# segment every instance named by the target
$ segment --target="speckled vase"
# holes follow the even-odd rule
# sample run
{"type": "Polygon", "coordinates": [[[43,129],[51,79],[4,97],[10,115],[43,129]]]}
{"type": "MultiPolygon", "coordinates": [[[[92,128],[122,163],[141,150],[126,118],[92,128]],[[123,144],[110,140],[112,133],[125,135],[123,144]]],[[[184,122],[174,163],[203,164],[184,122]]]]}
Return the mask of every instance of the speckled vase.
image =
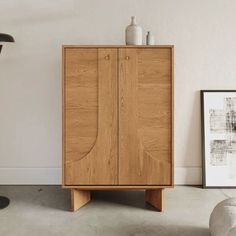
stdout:
{"type": "Polygon", "coordinates": [[[131,24],[126,27],[126,33],[125,31],[126,39],[126,44],[129,45],[142,45],[142,28],[136,24],[136,18],[137,17],[133,16],[131,18],[131,24]]]}

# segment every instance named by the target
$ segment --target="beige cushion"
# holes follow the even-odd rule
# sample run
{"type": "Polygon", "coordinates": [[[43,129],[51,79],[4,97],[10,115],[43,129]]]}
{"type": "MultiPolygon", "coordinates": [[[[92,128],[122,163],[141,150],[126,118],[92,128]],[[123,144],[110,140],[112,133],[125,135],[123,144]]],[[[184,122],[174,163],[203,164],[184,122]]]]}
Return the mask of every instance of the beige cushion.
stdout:
{"type": "Polygon", "coordinates": [[[223,201],[216,205],[216,206],[211,214],[209,223],[211,235],[214,236],[236,236],[236,198],[230,198],[223,201]]]}

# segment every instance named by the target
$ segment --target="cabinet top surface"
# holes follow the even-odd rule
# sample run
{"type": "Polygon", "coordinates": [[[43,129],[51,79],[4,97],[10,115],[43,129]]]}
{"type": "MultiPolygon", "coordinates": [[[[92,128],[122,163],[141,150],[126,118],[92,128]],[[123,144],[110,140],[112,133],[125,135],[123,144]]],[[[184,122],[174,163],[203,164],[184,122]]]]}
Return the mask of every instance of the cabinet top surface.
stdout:
{"type": "Polygon", "coordinates": [[[63,48],[172,48],[175,46],[173,45],[62,45],[63,48]]]}

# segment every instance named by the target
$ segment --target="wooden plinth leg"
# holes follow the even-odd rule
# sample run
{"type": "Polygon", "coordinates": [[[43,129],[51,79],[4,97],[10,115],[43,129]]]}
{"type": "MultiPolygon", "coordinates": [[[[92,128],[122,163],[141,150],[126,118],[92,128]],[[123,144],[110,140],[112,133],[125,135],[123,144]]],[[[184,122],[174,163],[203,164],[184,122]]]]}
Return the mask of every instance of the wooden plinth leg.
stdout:
{"type": "Polygon", "coordinates": [[[77,210],[90,201],[91,199],[90,191],[84,190],[71,189],[71,211],[75,211],[77,210]]]}
{"type": "Polygon", "coordinates": [[[162,211],[163,211],[163,190],[165,189],[152,189],[150,190],[146,190],[145,197],[146,202],[147,202],[156,208],[157,210],[162,211]]]}

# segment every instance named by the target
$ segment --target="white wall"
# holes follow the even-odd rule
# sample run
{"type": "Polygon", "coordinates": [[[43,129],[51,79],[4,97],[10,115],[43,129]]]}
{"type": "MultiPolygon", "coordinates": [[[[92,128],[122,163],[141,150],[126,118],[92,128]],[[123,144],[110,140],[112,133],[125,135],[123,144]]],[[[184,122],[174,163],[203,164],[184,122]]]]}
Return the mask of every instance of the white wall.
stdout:
{"type": "Polygon", "coordinates": [[[16,43],[5,46],[0,57],[0,184],[51,184],[60,183],[61,173],[61,63],[61,44],[124,44],[124,27],[129,23],[131,15],[136,15],[139,23],[144,29],[153,31],[157,44],[175,44],[175,150],[176,184],[201,184],[200,121],[199,89],[236,89],[236,0],[105,0],[20,0],[0,0],[0,32],[10,33],[15,37],[16,43]]]}

